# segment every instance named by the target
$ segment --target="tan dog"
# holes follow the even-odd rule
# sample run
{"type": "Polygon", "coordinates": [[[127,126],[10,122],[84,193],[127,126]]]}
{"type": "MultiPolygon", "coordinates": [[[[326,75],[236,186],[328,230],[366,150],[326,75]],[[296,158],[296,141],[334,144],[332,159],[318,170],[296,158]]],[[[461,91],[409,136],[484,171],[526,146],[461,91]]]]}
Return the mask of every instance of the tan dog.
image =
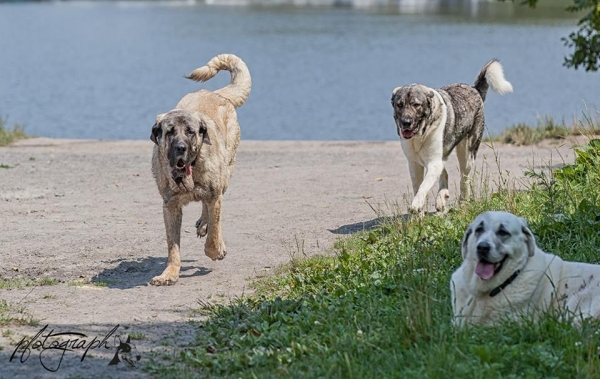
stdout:
{"type": "Polygon", "coordinates": [[[502,212],[485,212],[476,218],[465,233],[462,244],[463,264],[453,273],[450,286],[455,325],[463,325],[467,323],[491,324],[504,318],[517,318],[523,314],[555,308],[565,309],[577,316],[599,318],[600,314],[600,265],[564,261],[557,256],[544,252],[536,246],[535,238],[529,229],[525,220],[510,213],[502,212]]]}
{"type": "Polygon", "coordinates": [[[240,139],[240,130],[235,109],[245,103],[251,90],[251,78],[247,67],[241,59],[232,54],[222,54],[209,61],[206,65],[195,70],[190,74],[189,79],[203,82],[215,76],[219,70],[231,71],[231,81],[229,85],[214,92],[203,90],[187,94],[169,113],[158,115],[150,137],[155,144],[152,160],[152,171],[163,200],[163,211],[168,247],[168,258],[167,267],[161,275],[153,278],[150,283],[154,285],[171,285],[178,281],[180,268],[180,237],[182,218],[182,207],[192,201],[202,201],[202,214],[196,225],[198,238],[207,235],[205,254],[213,260],[223,259],[227,253],[221,230],[221,209],[223,196],[228,186],[232,172],[240,139]]]}

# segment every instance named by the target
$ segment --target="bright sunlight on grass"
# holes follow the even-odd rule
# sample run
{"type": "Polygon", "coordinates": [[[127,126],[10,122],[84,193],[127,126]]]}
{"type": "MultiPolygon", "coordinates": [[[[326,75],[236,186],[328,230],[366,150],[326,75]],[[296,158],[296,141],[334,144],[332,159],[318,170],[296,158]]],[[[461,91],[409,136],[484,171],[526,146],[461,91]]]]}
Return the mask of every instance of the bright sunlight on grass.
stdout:
{"type": "Polygon", "coordinates": [[[592,140],[586,148],[578,149],[576,163],[550,173],[529,172],[530,188],[526,191],[516,191],[506,188],[463,206],[441,217],[427,216],[421,219],[400,217],[388,219],[376,229],[359,233],[338,243],[333,256],[291,261],[281,273],[257,283],[257,294],[222,306],[204,305],[201,309],[209,318],[199,329],[196,341],[181,353],[164,360],[151,362],[145,369],[164,378],[208,377],[305,378],[600,378],[600,321],[585,321],[579,329],[549,313],[536,322],[526,317],[521,323],[505,322],[497,327],[474,326],[461,330],[452,327],[449,285],[450,274],[462,263],[458,245],[466,228],[476,215],[487,210],[506,210],[527,218],[541,248],[569,260],[600,263],[600,140],[592,140]]]}
{"type": "Polygon", "coordinates": [[[488,138],[488,140],[521,146],[534,145],[546,139],[562,140],[570,136],[587,135],[596,135],[600,134],[600,112],[597,111],[587,114],[584,121],[576,119],[568,126],[565,121],[557,122],[551,117],[544,117],[539,119],[537,125],[533,126],[521,123],[512,126],[508,128],[499,136],[488,138]]]}

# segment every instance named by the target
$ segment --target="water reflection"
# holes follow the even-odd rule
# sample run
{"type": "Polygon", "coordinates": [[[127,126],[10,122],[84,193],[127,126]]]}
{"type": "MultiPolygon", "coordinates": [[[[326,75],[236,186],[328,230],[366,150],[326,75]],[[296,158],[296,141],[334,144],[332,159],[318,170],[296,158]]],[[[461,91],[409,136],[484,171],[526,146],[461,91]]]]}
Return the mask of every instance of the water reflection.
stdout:
{"type": "Polygon", "coordinates": [[[326,6],[294,6],[287,4],[266,7],[264,2],[251,2],[244,6],[214,6],[199,2],[77,2],[0,4],[0,115],[9,117],[9,122],[24,122],[28,133],[46,136],[76,138],[147,139],[156,114],[171,109],[184,93],[204,88],[216,89],[229,81],[225,73],[205,84],[194,83],[181,78],[216,54],[228,51],[242,56],[250,68],[254,85],[248,103],[238,111],[244,139],[345,139],[389,140],[397,138],[389,101],[393,87],[416,82],[436,88],[454,82],[472,82],[485,61],[499,57],[516,92],[503,97],[491,93],[486,101],[486,123],[492,135],[517,122],[536,123],[536,117],[549,115],[559,120],[579,116],[587,104],[595,110],[600,100],[599,75],[566,69],[560,64],[568,51],[559,40],[573,29],[577,21],[557,4],[543,0],[544,8],[530,10],[509,2],[467,1],[355,1],[352,6],[333,0],[326,6]]]}
{"type": "MultiPolygon", "coordinates": [[[[531,20],[552,18],[575,19],[576,15],[566,11],[567,6],[573,3],[569,0],[548,0],[542,1],[534,8],[522,5],[518,0],[514,3],[509,0],[502,1],[498,0],[210,0],[200,1],[196,0],[182,1],[175,0],[166,2],[183,4],[202,3],[210,5],[243,6],[250,6],[268,8],[289,6],[298,7],[343,7],[393,14],[412,14],[416,15],[429,14],[465,16],[475,19],[481,19],[512,22],[516,19],[527,19],[531,20]]],[[[135,2],[140,3],[149,4],[146,2],[135,2]]]]}

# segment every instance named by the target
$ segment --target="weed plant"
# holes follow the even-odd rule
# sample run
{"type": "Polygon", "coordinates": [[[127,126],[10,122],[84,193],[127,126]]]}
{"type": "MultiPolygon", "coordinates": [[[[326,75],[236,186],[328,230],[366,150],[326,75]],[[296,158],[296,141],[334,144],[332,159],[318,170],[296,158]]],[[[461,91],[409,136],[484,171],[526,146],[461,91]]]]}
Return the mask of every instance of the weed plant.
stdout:
{"type": "Polygon", "coordinates": [[[12,128],[9,128],[6,123],[6,118],[0,117],[0,146],[4,146],[14,142],[19,139],[27,138],[27,136],[24,132],[23,126],[19,124],[14,125],[12,128]]]}

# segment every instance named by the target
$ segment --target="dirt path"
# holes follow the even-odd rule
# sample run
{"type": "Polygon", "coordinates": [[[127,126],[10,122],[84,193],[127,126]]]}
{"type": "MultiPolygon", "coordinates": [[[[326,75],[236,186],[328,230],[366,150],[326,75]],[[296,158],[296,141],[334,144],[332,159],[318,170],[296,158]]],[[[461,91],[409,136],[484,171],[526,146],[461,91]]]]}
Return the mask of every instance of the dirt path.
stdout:
{"type": "MultiPolygon", "coordinates": [[[[36,351],[22,364],[20,354],[9,363],[15,345],[24,334],[33,335],[48,323],[57,332],[79,332],[102,338],[116,325],[120,325],[116,334],[143,333],[146,339],[135,342],[144,362],[150,355],[149,350],[170,344],[181,344],[194,339],[193,327],[189,323],[198,300],[223,301],[249,291],[248,278],[266,274],[295,254],[312,254],[325,251],[336,238],[375,224],[377,217],[369,204],[389,210],[389,204],[399,204],[403,210],[410,182],[406,163],[398,142],[277,142],[243,141],[240,147],[236,169],[224,202],[223,229],[229,253],[224,261],[213,262],[203,255],[203,241],[196,238],[194,225],[201,207],[195,203],[185,208],[181,246],[183,266],[180,281],[172,287],[151,287],[146,283],[164,269],[166,262],[166,245],[161,200],[150,172],[151,141],[86,141],[37,138],[21,141],[9,147],[0,148],[0,163],[11,167],[0,169],[0,278],[48,278],[60,280],[59,285],[0,289],[0,298],[13,306],[13,313],[22,308],[41,323],[37,326],[0,326],[0,377],[12,378],[57,377],[143,377],[144,372],[123,365],[106,366],[116,350],[94,351],[81,362],[82,351],[67,352],[58,371],[53,373],[42,368],[36,351]],[[91,281],[107,285],[69,285],[72,281],[91,281]]],[[[574,159],[568,143],[560,147],[545,144],[537,147],[496,146],[503,174],[521,178],[523,169],[548,163],[560,164],[574,159]]],[[[499,178],[494,151],[484,145],[477,162],[478,171],[489,163],[490,186],[499,178]]],[[[449,163],[451,197],[456,193],[457,163],[453,156],[449,163]]],[[[59,359],[48,351],[47,365],[56,364],[59,359]]]]}

